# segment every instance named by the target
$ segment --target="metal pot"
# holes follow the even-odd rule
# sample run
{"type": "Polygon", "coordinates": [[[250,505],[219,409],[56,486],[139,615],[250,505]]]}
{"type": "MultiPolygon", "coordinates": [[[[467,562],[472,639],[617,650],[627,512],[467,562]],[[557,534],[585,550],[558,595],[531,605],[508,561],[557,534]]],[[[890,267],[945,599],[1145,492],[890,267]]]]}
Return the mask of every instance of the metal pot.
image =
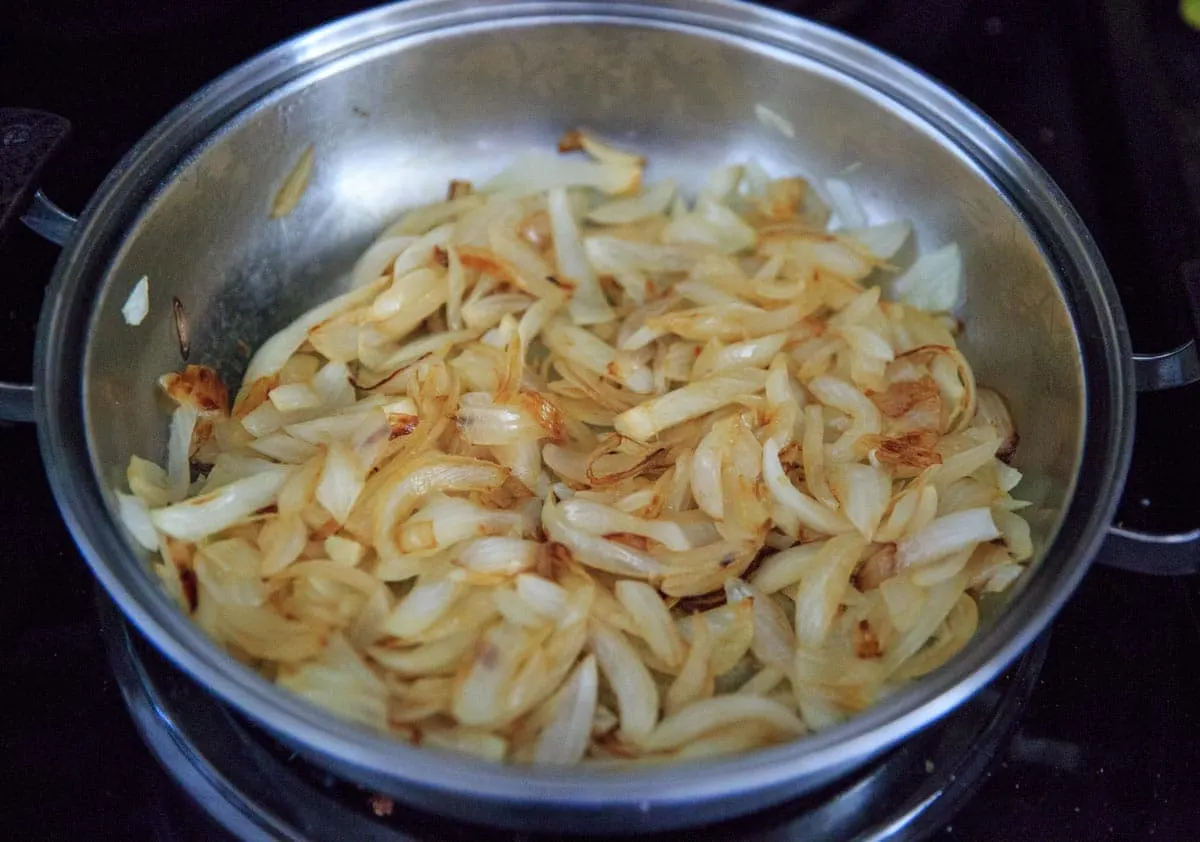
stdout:
{"type": "MultiPolygon", "coordinates": [[[[46,468],[68,526],[98,578],[148,639],[211,690],[310,758],[352,780],[433,810],[494,824],[592,832],[662,828],[729,817],[811,790],[856,767],[943,715],[990,680],[1040,632],[1070,594],[1105,536],[1128,465],[1133,430],[1135,366],[1119,302],[1093,241],[1061,193],[1015,143],[958,97],[918,72],[852,39],[796,18],[725,0],[630,2],[419,0],[355,15],[281,45],[220,78],[169,114],[113,170],[76,223],[39,197],[26,213],[27,222],[53,236],[70,229],[41,313],[33,387],[0,384],[0,416],[36,419],[46,468]],[[156,402],[156,377],[181,365],[171,300],[180,300],[189,326],[191,359],[213,365],[235,383],[246,360],[238,340],[255,345],[332,289],[370,238],[402,208],[440,194],[451,177],[482,178],[517,151],[546,144],[573,125],[588,125],[647,152],[657,171],[691,185],[718,162],[756,157],[772,170],[827,174],[858,164],[850,176],[873,217],[911,217],[923,248],[955,240],[962,246],[969,280],[964,345],[980,379],[1009,397],[1022,437],[1018,461],[1041,559],[1004,606],[988,606],[980,633],[952,663],[840,727],[795,743],[719,762],[623,771],[505,767],[406,746],[348,724],[269,684],[228,656],[171,604],[114,518],[111,493],[132,453],[158,458],[165,448],[166,418],[156,402]],[[311,186],[293,215],[274,221],[267,212],[281,181],[310,144],[317,155],[311,186]],[[149,276],[152,312],[140,328],[126,325],[119,311],[134,281],[149,276]],[[795,138],[756,119],[756,104],[765,105],[795,125],[795,138]]],[[[1196,378],[1194,347],[1138,364],[1155,386],[1196,378]]],[[[39,129],[28,113],[8,113],[0,149],[9,161],[39,129]]],[[[24,169],[37,169],[42,156],[25,153],[24,169]]]]}

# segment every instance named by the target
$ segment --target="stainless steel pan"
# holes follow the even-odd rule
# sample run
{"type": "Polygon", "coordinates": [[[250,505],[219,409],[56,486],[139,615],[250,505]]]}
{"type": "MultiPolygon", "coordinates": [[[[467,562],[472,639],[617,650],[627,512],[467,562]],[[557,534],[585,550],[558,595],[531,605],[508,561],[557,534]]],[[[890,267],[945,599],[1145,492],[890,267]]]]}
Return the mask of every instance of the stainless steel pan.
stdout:
{"type": "MultiPolygon", "coordinates": [[[[0,414],[37,420],[46,468],[65,519],[96,575],[147,638],[217,694],[308,756],[355,781],[441,812],[497,824],[591,831],[661,828],[731,816],[812,789],[865,762],[945,713],[989,681],[1041,631],[1074,588],[1106,534],[1127,467],[1133,429],[1135,365],[1118,299],[1091,237],[1047,175],[997,127],[935,81],[865,45],[811,23],[727,0],[620,2],[419,0],[359,14],[279,46],[217,80],[168,115],[114,169],[78,221],[65,220],[41,197],[25,211],[28,222],[53,236],[68,231],[41,316],[33,387],[0,384],[0,414]],[[168,601],[114,519],[110,495],[132,453],[158,458],[165,447],[166,419],[155,398],[157,376],[182,364],[171,310],[176,296],[188,315],[192,360],[213,364],[235,383],[245,359],[238,340],[254,345],[333,289],[360,250],[401,208],[440,195],[451,177],[482,178],[519,150],[550,144],[565,127],[583,124],[647,152],[657,172],[691,185],[718,163],[756,157],[772,170],[825,176],[858,164],[849,176],[874,218],[911,217],[923,248],[958,240],[967,265],[966,350],[981,380],[1010,398],[1022,437],[1018,461],[1041,559],[1004,606],[991,605],[977,638],[946,667],[840,727],[800,742],[725,761],[622,772],[502,767],[402,745],[338,720],[267,683],[226,655],[168,601]],[[298,156],[311,144],[317,156],[312,184],[294,214],[280,221],[267,218],[271,199],[298,156]],[[118,312],[134,281],[149,276],[152,312],[141,328],[127,326],[118,312]],[[756,119],[755,104],[766,105],[795,125],[794,139],[756,119]]],[[[23,144],[39,135],[32,116],[9,113],[2,156],[24,148],[23,170],[35,169],[42,157],[23,144]]],[[[1196,377],[1194,348],[1140,367],[1156,386],[1196,377]]],[[[9,181],[10,200],[31,185],[26,173],[9,181]]]]}

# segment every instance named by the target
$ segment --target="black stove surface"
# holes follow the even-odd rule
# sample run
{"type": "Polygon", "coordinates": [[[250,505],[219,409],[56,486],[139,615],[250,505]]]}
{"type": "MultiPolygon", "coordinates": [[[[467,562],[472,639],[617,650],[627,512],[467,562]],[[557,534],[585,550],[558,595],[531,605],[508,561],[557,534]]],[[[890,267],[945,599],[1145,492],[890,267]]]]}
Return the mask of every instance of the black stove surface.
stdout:
{"type": "MultiPolygon", "coordinates": [[[[913,63],[967,96],[1017,138],[1052,173],[1094,232],[1117,281],[1138,350],[1166,350],[1189,335],[1177,277],[1200,253],[1196,208],[1200,203],[1200,36],[1179,22],[1177,0],[795,0],[773,4],[829,22],[913,63]]],[[[1195,579],[1160,579],[1096,567],[1056,622],[1041,678],[1015,732],[998,752],[975,796],[939,831],[939,839],[1200,839],[1194,781],[1200,773],[1200,586],[1195,579]]],[[[0,824],[10,839],[213,839],[219,832],[155,761],[138,736],[113,678],[95,610],[92,579],[65,531],[43,476],[34,429],[0,426],[0,550],[4,573],[0,596],[0,747],[0,777],[6,798],[0,824]]],[[[124,151],[172,106],[216,75],[281,39],[363,6],[346,0],[238,3],[227,0],[10,0],[0,4],[0,103],[56,111],[75,123],[75,139],[47,176],[46,193],[76,213],[124,151]]],[[[1139,399],[1139,445],[1120,518],[1128,525],[1167,531],[1200,527],[1200,450],[1194,443],[1200,386],[1139,399]]],[[[0,379],[28,378],[37,309],[57,251],[20,230],[0,248],[0,379]]]]}

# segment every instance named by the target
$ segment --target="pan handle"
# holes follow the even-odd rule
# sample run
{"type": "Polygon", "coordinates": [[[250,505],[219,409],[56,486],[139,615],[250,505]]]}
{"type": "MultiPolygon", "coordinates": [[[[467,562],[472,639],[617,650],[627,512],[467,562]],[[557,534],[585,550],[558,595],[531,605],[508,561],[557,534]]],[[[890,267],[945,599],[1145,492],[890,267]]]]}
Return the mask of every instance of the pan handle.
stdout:
{"type": "MultiPolygon", "coordinates": [[[[1109,535],[1101,552],[1101,563],[1118,568],[1155,575],[1182,575],[1200,573],[1200,528],[1185,532],[1169,533],[1155,533],[1115,526],[1109,527],[1109,535]]],[[[1152,392],[1189,385],[1200,381],[1200,356],[1196,340],[1191,340],[1167,352],[1153,355],[1133,355],[1135,379],[1138,392],[1152,392]]],[[[1183,285],[1193,322],[1194,336],[1200,337],[1200,262],[1192,261],[1184,265],[1182,273],[1183,285]]]]}
{"type": "MultiPolygon", "coordinates": [[[[75,223],[74,219],[50,202],[38,188],[41,173],[50,160],[64,147],[70,132],[70,124],[65,118],[49,113],[30,109],[0,108],[0,246],[18,219],[43,237],[59,245],[63,244],[75,223]]],[[[32,385],[0,381],[0,421],[34,421],[34,390],[32,385]]]]}

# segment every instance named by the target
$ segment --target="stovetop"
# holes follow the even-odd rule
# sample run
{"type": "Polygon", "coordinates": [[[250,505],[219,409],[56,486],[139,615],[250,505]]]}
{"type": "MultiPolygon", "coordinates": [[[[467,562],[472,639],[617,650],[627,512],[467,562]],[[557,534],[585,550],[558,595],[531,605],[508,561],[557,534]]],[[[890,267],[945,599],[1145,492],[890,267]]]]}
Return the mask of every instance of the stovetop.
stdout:
{"type": "MultiPolygon", "coordinates": [[[[1094,232],[1116,279],[1139,351],[1165,350],[1190,335],[1177,280],[1188,261],[1200,258],[1200,36],[1179,22],[1178,0],[794,0],[774,3],[858,35],[922,68],[968,97],[1017,138],[1050,171],[1094,232]]],[[[1200,586],[1195,579],[1154,578],[1096,567],[1055,623],[1044,667],[1015,731],[999,748],[967,804],[937,832],[938,839],[1200,839],[1193,783],[1200,771],[1200,671],[1195,668],[1200,636],[1200,586]]],[[[0,637],[6,644],[0,651],[0,775],[6,796],[0,824],[12,838],[214,839],[219,831],[161,768],[138,736],[113,677],[96,613],[92,579],[65,531],[46,485],[33,429],[0,426],[0,637]]],[[[47,179],[46,192],[76,213],[123,152],[172,106],[213,77],[276,41],[363,6],[343,0],[239,3],[228,0],[15,0],[0,13],[0,103],[54,110],[75,122],[76,136],[47,179]]],[[[1138,448],[1120,517],[1126,525],[1172,531],[1200,526],[1200,451],[1190,439],[1200,405],[1200,386],[1140,398],[1138,448]]],[[[0,248],[0,378],[27,379],[38,304],[57,251],[21,230],[0,248]]]]}

